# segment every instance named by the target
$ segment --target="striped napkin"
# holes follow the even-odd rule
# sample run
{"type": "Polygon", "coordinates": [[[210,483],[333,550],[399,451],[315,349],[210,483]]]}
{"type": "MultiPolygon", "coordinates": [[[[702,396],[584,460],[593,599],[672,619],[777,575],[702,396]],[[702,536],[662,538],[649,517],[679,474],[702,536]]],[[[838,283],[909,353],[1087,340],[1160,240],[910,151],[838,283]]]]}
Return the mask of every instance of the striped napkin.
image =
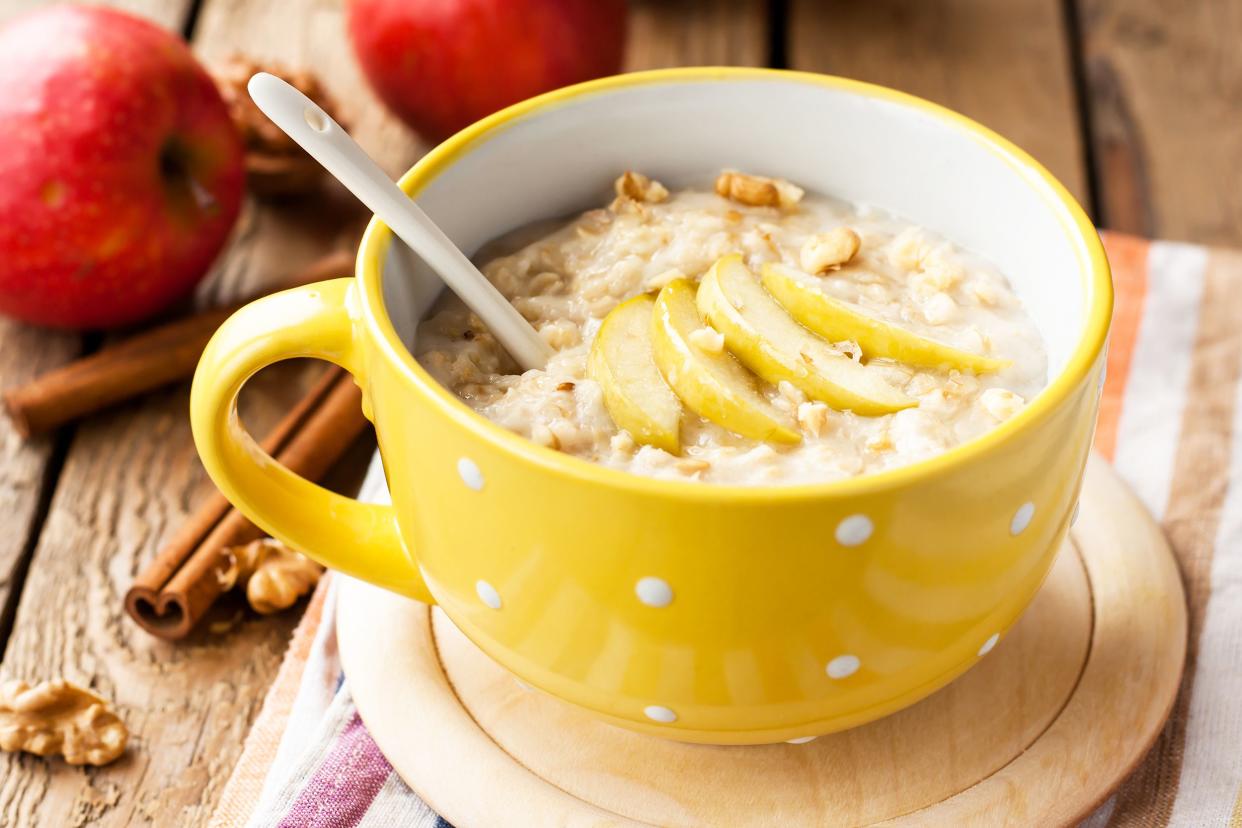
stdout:
{"type": "MultiPolygon", "coordinates": [[[[1242,484],[1230,486],[1242,476],[1242,441],[1232,441],[1242,429],[1242,254],[1185,244],[1155,242],[1109,233],[1104,236],[1118,292],[1095,447],[1111,460],[1163,526],[1178,556],[1190,603],[1189,660],[1173,716],[1146,760],[1105,804],[1083,823],[1087,826],[1223,826],[1242,828],[1242,563],[1242,484]]],[[[341,673],[333,624],[336,578],[326,578],[313,597],[221,799],[211,826],[413,826],[431,828],[447,825],[398,778],[361,723],[341,673]]],[[[360,496],[377,502],[388,497],[377,457],[360,496]]]]}

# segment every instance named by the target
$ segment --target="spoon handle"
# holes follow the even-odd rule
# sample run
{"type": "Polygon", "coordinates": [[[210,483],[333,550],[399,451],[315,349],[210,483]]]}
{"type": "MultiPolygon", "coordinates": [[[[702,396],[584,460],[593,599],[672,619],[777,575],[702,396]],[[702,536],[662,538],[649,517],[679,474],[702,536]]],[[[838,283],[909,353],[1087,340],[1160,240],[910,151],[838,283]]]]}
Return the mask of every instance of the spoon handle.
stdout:
{"type": "Polygon", "coordinates": [[[544,367],[552,350],[520,314],[412,199],[406,196],[351,137],[323,109],[286,82],[268,73],[257,73],[248,82],[248,90],[258,108],[393,230],[484,322],[495,337],[524,370],[544,367]]]}

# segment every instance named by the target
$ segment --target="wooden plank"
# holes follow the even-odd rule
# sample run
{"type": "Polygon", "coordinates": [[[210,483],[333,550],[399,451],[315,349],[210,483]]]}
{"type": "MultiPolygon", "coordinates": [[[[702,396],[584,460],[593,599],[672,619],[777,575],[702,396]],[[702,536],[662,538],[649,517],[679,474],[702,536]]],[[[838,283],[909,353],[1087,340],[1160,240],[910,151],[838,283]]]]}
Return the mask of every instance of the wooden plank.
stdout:
{"type": "MultiPolygon", "coordinates": [[[[104,0],[93,5],[106,5],[126,10],[144,17],[179,33],[183,32],[192,4],[192,0],[104,0]]],[[[48,6],[47,0],[0,0],[0,22],[25,12],[48,6]]]]}
{"type": "MultiPolygon", "coordinates": [[[[205,825],[278,665],[296,615],[248,619],[224,635],[204,634],[176,646],[152,639],[123,616],[122,596],[134,576],[211,488],[196,457],[187,423],[188,390],[183,386],[82,424],[69,452],[32,564],[3,669],[3,674],[34,679],[60,675],[90,685],[116,702],[134,737],[128,756],[106,768],[89,772],[26,756],[0,757],[0,824],[205,825]]],[[[383,117],[381,109],[360,89],[343,36],[341,6],[307,0],[278,4],[207,0],[200,14],[194,46],[210,63],[236,50],[256,59],[278,59],[292,67],[312,67],[341,99],[346,117],[354,116],[358,136],[395,171],[417,152],[417,145],[383,117]]],[[[220,297],[242,294],[293,271],[331,248],[352,246],[360,213],[330,188],[321,198],[308,197],[285,206],[248,204],[233,239],[204,294],[220,297]]],[[[294,363],[264,372],[243,395],[243,417],[256,433],[267,429],[297,398],[319,368],[294,363]]]]}
{"type": "Polygon", "coordinates": [[[1221,245],[1242,245],[1242,196],[1232,174],[1242,157],[1242,122],[1238,117],[1238,91],[1242,86],[1242,55],[1236,37],[1242,30],[1242,8],[1233,0],[1198,0],[1175,4],[1153,0],[1080,0],[1079,17],[1103,220],[1106,226],[1135,233],[1221,245]]]}
{"type": "MultiPolygon", "coordinates": [[[[4,515],[5,532],[0,533],[0,653],[3,647],[16,596],[11,594],[19,586],[20,574],[40,518],[41,504],[45,502],[48,488],[54,481],[55,469],[49,467],[57,438],[53,435],[31,441],[24,440],[16,431],[8,418],[0,414],[0,514],[4,515]]],[[[67,362],[79,353],[82,345],[80,337],[74,334],[48,332],[8,320],[0,320],[0,387],[10,387],[22,384],[37,375],[67,362]]]]}
{"type": "Polygon", "coordinates": [[[664,0],[638,0],[632,4],[625,62],[626,71],[686,65],[740,65],[759,66],[767,64],[769,43],[768,4],[765,0],[715,0],[711,2],[668,2],[664,0]]]}
{"type": "Polygon", "coordinates": [[[1087,179],[1077,113],[1065,21],[1058,4],[1042,0],[943,0],[931,3],[920,0],[877,0],[867,3],[825,3],[818,0],[792,0],[789,23],[791,67],[846,76],[890,86],[944,104],[991,127],[1027,150],[1057,175],[1081,201],[1087,198],[1087,179]]]}

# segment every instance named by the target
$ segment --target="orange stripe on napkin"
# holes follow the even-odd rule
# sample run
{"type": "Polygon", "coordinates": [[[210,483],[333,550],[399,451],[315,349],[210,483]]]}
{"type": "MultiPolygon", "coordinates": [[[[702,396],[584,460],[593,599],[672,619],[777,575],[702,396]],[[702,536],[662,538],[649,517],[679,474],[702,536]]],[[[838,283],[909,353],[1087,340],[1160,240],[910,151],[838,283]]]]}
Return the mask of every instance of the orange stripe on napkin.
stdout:
{"type": "Polygon", "coordinates": [[[323,577],[293,634],[276,677],[268,691],[259,714],[246,738],[243,752],[224,788],[209,828],[223,828],[245,824],[257,806],[263,786],[274,759],[286,726],[322,619],[330,577],[323,577]]]}
{"type": "Polygon", "coordinates": [[[1095,441],[1095,448],[1109,459],[1113,459],[1117,438],[1117,428],[1148,287],[1148,257],[1150,241],[1136,237],[1112,232],[1102,232],[1101,237],[1105,246],[1112,272],[1115,297],[1107,360],[1107,377],[1101,398],[1095,441]]]}

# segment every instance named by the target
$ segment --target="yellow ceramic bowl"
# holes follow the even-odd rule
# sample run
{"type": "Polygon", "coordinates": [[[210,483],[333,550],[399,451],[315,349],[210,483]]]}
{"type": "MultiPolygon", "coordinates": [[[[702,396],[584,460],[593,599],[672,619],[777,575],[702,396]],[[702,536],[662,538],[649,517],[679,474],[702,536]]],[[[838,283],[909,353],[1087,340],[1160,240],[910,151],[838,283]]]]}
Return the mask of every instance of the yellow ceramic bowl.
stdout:
{"type": "Polygon", "coordinates": [[[839,78],[764,70],[707,68],[641,73],[584,84],[524,102],[470,127],[426,156],[400,183],[468,253],[515,226],[601,204],[617,172],[636,168],[674,186],[705,182],[724,166],[786,177],[812,190],[888,208],[987,256],[1007,274],[1048,343],[1051,383],[1019,415],[977,440],[906,468],[829,484],[742,488],[653,480],[603,468],[533,444],[478,416],[420,369],[406,347],[440,285],[382,223],[373,220],[360,247],[356,278],[321,283],[258,300],[227,321],[205,352],[192,389],[192,427],[203,461],[221,490],[258,525],[331,567],[441,607],[474,642],[526,682],[626,727],[678,739],[716,743],[763,743],[811,736],[863,723],[915,702],[970,667],[1002,638],[1041,585],[1071,520],[1095,420],[1111,300],[1109,273],[1097,236],[1078,205],[1049,174],[1013,145],[961,116],[907,95],[839,78]],[[363,505],[303,481],[264,455],[237,424],[234,399],[247,377],[270,362],[311,355],[341,364],[356,376],[377,431],[394,506],[363,505]]]}

